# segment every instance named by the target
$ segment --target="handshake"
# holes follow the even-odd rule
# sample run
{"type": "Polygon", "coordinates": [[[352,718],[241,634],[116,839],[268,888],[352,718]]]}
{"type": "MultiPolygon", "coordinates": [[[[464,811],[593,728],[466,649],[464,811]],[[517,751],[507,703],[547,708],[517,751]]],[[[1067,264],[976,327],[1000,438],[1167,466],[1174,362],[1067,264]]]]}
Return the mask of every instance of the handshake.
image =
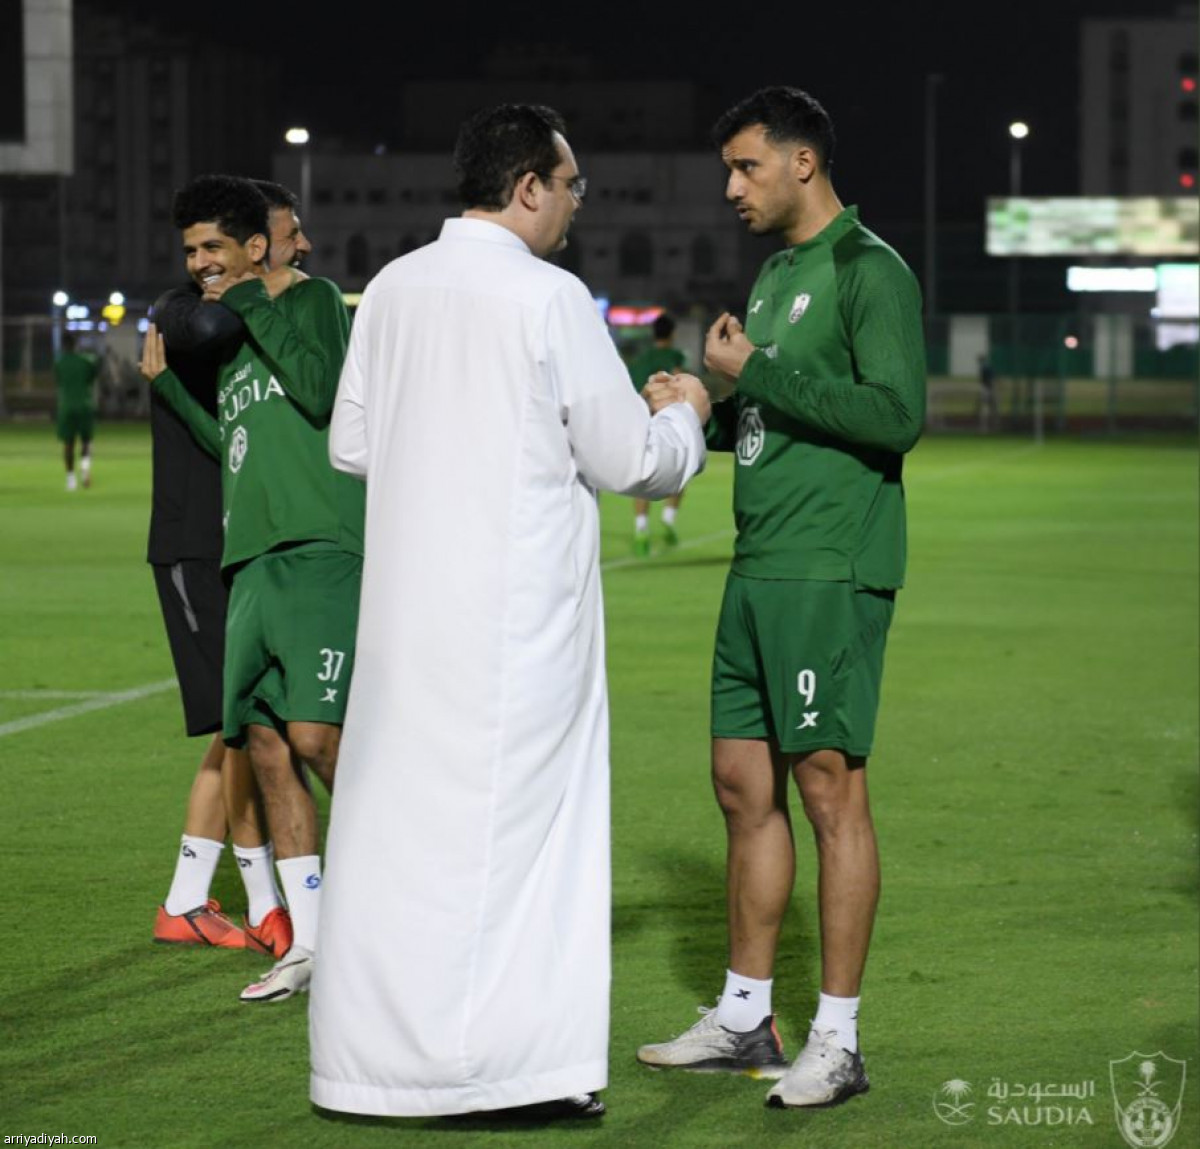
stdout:
{"type": "Polygon", "coordinates": [[[669,405],[681,402],[688,403],[695,411],[703,427],[711,415],[711,403],[705,386],[696,376],[685,373],[672,374],[661,370],[651,376],[640,393],[654,415],[669,405]]]}

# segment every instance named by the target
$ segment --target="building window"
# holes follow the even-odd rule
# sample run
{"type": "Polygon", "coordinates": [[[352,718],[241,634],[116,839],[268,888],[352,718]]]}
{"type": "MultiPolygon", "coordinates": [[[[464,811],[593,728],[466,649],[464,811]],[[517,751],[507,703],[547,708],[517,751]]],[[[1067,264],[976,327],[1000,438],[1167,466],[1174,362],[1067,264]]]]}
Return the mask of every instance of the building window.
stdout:
{"type": "Polygon", "coordinates": [[[1196,52],[1184,52],[1179,58],[1178,65],[1178,69],[1181,73],[1190,74],[1195,74],[1200,68],[1200,58],[1196,52]]]}
{"type": "Polygon", "coordinates": [[[317,188],[314,194],[314,202],[318,205],[328,205],[332,203],[333,196],[330,188],[317,188]]]}
{"type": "Polygon", "coordinates": [[[1179,150],[1178,157],[1178,164],[1179,168],[1187,170],[1195,170],[1200,164],[1200,155],[1197,148],[1193,147],[1188,147],[1179,150]]]}
{"type": "Polygon", "coordinates": [[[347,242],[346,253],[346,269],[348,277],[356,279],[366,278],[368,274],[368,245],[365,236],[358,234],[351,236],[347,242]]]}
{"type": "Polygon", "coordinates": [[[354,204],[359,202],[359,193],[357,189],[351,188],[347,188],[343,190],[342,198],[344,203],[354,204]]]}
{"type": "Polygon", "coordinates": [[[642,232],[632,232],[625,235],[621,241],[618,255],[620,276],[647,276],[653,274],[653,246],[649,236],[642,232]]]}
{"type": "Polygon", "coordinates": [[[704,234],[695,236],[691,244],[691,272],[693,276],[701,277],[714,275],[717,269],[717,265],[715,245],[710,237],[704,234]]]}
{"type": "Polygon", "coordinates": [[[1197,102],[1193,101],[1183,101],[1179,104],[1178,117],[1181,121],[1188,122],[1196,122],[1198,118],[1197,111],[1198,107],[1197,102]]]}
{"type": "Polygon", "coordinates": [[[367,203],[374,205],[381,205],[386,203],[386,193],[385,189],[379,188],[373,188],[368,190],[367,195],[367,203]]]}
{"type": "Polygon", "coordinates": [[[398,255],[403,256],[416,249],[418,244],[415,238],[410,234],[406,234],[400,241],[398,251],[398,255]]]}

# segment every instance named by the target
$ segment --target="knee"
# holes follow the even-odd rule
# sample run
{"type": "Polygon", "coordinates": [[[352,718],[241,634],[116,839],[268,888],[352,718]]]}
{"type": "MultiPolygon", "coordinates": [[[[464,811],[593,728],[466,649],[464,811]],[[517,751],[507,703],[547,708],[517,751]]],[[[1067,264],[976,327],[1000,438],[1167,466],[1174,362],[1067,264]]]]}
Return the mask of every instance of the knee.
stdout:
{"type": "Polygon", "coordinates": [[[712,778],[715,797],[727,823],[731,828],[750,829],[768,820],[778,809],[770,787],[752,783],[743,772],[723,768],[714,763],[712,778]]]}
{"type": "Polygon", "coordinates": [[[311,769],[327,784],[331,781],[333,769],[336,762],[339,737],[338,727],[313,725],[294,725],[289,730],[289,741],[292,749],[298,759],[311,769]]]}
{"type": "Polygon", "coordinates": [[[861,769],[852,769],[844,755],[834,751],[821,751],[804,757],[795,767],[795,775],[806,817],[818,835],[833,834],[869,821],[869,810],[866,799],[865,780],[861,769]]]}

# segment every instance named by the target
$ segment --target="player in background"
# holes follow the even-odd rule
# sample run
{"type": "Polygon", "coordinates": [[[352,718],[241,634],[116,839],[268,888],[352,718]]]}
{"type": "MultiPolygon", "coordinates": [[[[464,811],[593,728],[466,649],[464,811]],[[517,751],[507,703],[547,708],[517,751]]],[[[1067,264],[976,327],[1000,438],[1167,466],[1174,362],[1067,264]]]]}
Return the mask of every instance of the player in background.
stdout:
{"type": "MultiPolygon", "coordinates": [[[[156,942],[248,948],[280,957],[292,946],[292,926],[275,882],[273,851],[263,832],[258,793],[246,751],[226,747],[220,731],[227,592],[219,571],[222,548],[220,467],[160,396],[151,392],[153,492],[149,552],[190,736],[213,734],[189,792],[182,839],[170,889],[156,916],[154,935],[156,942]],[[242,929],[233,924],[208,893],[224,846],[227,829],[247,897],[247,910],[242,929]]],[[[234,351],[246,334],[241,320],[227,308],[203,301],[196,283],[165,292],[151,312],[164,341],[168,363],[198,402],[215,414],[218,370],[223,356],[234,351]]],[[[280,184],[254,181],[270,206],[269,290],[276,295],[301,277],[294,269],[312,249],[295,216],[296,197],[280,184]]]]}
{"type": "Polygon", "coordinates": [[[349,319],[338,288],[326,279],[304,278],[272,300],[267,285],[267,204],[251,182],[226,175],[195,179],[175,197],[174,220],[182,235],[188,269],[204,300],[220,303],[242,319],[247,336],[220,369],[216,417],[200,405],[166,364],[163,339],[152,325],[143,352],[142,370],[207,450],[221,461],[225,533],[222,568],[230,585],[223,700],[225,742],[247,746],[263,802],[294,930],[293,946],[266,976],[243,991],[243,1002],[281,1000],[308,989],[321,886],[316,810],[302,771],[308,767],[332,788],[347,687],[352,670],[362,553],[363,484],[332,469],[328,456],[328,420],[345,351],[349,319]]]}
{"type": "Polygon", "coordinates": [[[81,482],[85,489],[91,484],[91,446],[95,422],[94,384],[100,366],[96,355],[78,352],[75,333],[67,331],[62,335],[62,351],[54,363],[57,397],[56,426],[57,437],[63,443],[63,454],[66,471],[66,490],[73,493],[81,482]],[[75,467],[75,444],[77,438],[80,444],[79,473],[75,467]]]}
{"type": "MultiPolygon", "coordinates": [[[[656,317],[652,326],[653,342],[630,361],[629,370],[635,390],[640,392],[652,376],[662,372],[676,374],[686,369],[686,357],[674,344],[675,320],[664,312],[656,317]]],[[[649,509],[650,501],[643,499],[634,499],[635,520],[634,553],[639,557],[648,557],[650,553],[649,509]]],[[[678,546],[679,538],[675,525],[683,493],[667,497],[661,516],[663,542],[668,547],[678,546]]]]}
{"type": "Polygon", "coordinates": [[[843,208],[830,181],[834,134],[827,112],[809,95],[795,88],[767,88],[742,102],[719,119],[713,134],[729,173],[725,194],[753,234],[778,234],[786,248],[766,260],[750,296],[745,328],[732,315],[722,315],[706,336],[705,365],[736,384],[733,397],[715,410],[711,438],[736,453],[734,500],[737,540],[716,634],[712,689],[713,783],[727,830],[729,963],[718,1005],[678,1039],[638,1050],[640,1061],[658,1067],[725,1069],[781,1077],[766,1098],[772,1106],[809,1107],[833,1105],[869,1088],[856,1030],[860,990],[879,890],[878,853],[868,800],[866,770],[880,694],[884,649],[896,591],[903,583],[906,551],[902,461],[921,433],[926,405],[920,289],[899,256],[859,222],[856,207],[843,208]],[[788,803],[789,777],[794,778],[816,841],[821,940],[821,994],[806,1044],[787,1073],[770,1000],[779,932],[794,881],[796,859],[788,803]]]}

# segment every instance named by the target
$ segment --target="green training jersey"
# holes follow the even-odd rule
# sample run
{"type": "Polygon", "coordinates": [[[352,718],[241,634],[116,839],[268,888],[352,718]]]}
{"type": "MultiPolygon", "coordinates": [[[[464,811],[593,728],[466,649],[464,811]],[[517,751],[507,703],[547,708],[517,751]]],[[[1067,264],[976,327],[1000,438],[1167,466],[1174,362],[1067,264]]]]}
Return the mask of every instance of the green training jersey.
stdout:
{"type": "Polygon", "coordinates": [[[652,345],[633,358],[627,367],[634,387],[639,393],[646,384],[649,377],[659,371],[675,373],[683,369],[687,357],[675,347],[660,347],[652,345]]]}
{"type": "Polygon", "coordinates": [[[219,369],[216,419],[193,398],[169,369],[154,379],[154,387],[185,420],[200,443],[222,463],[223,518],[225,530],[222,566],[228,569],[277,548],[301,542],[325,541],[351,553],[362,554],[365,484],[331,466],[328,451],[329,420],[347,344],[350,321],[338,287],[326,279],[303,280],[272,300],[261,280],[237,285],[224,294],[222,302],[243,318],[249,337],[219,369]]]}
{"type": "Polygon", "coordinates": [[[738,531],[732,571],[750,578],[849,581],[862,588],[889,589],[903,585],[906,543],[901,456],[917,442],[925,416],[925,374],[920,292],[914,277],[898,255],[858,221],[857,208],[847,208],[813,239],[779,252],[766,261],[750,295],[744,331],[757,349],[746,362],[731,398],[716,407],[708,438],[715,449],[735,449],[734,511],[738,531]]]}
{"type": "Polygon", "coordinates": [[[96,356],[67,351],[58,357],[54,365],[59,410],[74,412],[91,411],[93,404],[93,384],[100,368],[96,356]]]}

